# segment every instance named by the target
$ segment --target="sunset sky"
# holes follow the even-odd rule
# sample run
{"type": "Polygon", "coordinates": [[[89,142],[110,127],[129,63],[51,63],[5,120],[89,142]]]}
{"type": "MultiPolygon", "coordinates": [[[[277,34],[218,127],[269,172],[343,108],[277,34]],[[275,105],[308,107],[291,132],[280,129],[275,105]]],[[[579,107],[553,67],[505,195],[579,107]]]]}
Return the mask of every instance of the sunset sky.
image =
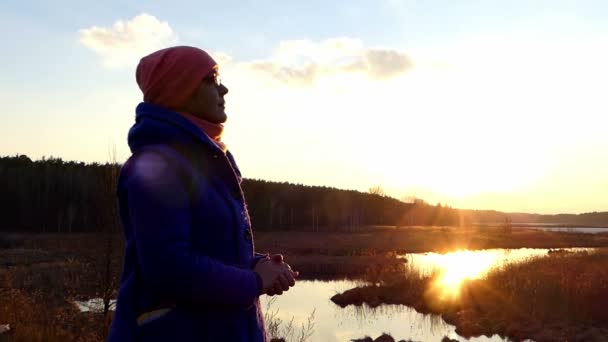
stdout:
{"type": "Polygon", "coordinates": [[[608,211],[608,1],[402,1],[394,0],[360,1],[8,1],[0,12],[0,123],[0,155],[25,154],[36,160],[46,155],[87,162],[107,162],[109,149],[115,145],[120,162],[129,157],[126,134],[134,119],[134,108],[142,98],[133,74],[140,57],[159,48],[175,45],[194,45],[215,55],[224,83],[230,90],[225,102],[229,118],[224,139],[246,177],[366,191],[377,185],[396,198],[417,197],[434,204],[440,202],[455,207],[543,213],[608,211]]]}

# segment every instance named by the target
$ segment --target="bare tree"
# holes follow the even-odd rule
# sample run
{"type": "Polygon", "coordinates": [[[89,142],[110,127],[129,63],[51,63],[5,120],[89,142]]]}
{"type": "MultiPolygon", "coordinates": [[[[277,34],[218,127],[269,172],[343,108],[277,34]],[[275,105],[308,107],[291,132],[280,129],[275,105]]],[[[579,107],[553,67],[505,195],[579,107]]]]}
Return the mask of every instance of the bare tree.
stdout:
{"type": "Polygon", "coordinates": [[[386,194],[382,187],[378,185],[377,185],[368,189],[368,193],[375,195],[378,195],[383,197],[387,195],[386,194]]]}
{"type": "Polygon", "coordinates": [[[66,209],[67,213],[68,227],[68,233],[72,233],[72,228],[75,217],[76,217],[77,209],[73,202],[69,202],[66,209]]]}
{"type": "Polygon", "coordinates": [[[103,303],[102,319],[104,323],[102,326],[104,330],[102,336],[106,336],[109,326],[108,314],[113,308],[112,301],[116,295],[116,289],[118,285],[118,276],[114,270],[113,264],[116,257],[116,234],[120,225],[118,211],[118,206],[115,191],[117,183],[119,170],[119,165],[117,162],[116,148],[114,144],[109,150],[109,161],[105,166],[100,189],[103,195],[103,203],[108,207],[108,217],[102,218],[104,221],[103,233],[105,241],[105,246],[101,259],[101,269],[100,290],[103,303]]]}

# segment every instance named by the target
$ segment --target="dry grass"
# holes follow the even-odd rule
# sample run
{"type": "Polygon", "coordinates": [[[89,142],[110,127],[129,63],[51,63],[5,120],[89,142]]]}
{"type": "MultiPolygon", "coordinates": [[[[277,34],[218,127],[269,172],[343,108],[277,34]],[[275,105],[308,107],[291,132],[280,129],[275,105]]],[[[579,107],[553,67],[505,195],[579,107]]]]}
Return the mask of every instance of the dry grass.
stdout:
{"type": "Polygon", "coordinates": [[[393,255],[389,254],[385,256],[351,256],[353,257],[339,256],[309,255],[300,256],[298,255],[286,255],[285,258],[289,262],[293,269],[300,272],[300,279],[316,279],[325,280],[349,278],[350,279],[364,279],[369,281],[376,282],[386,278],[389,273],[403,273],[405,259],[398,259],[393,255]]]}
{"type": "Polygon", "coordinates": [[[276,300],[276,297],[272,297],[268,302],[264,312],[264,318],[268,335],[272,342],[306,342],[310,340],[314,333],[314,327],[315,311],[314,309],[308,317],[306,325],[302,323],[300,327],[296,327],[293,315],[290,321],[284,321],[278,317],[278,309],[274,311],[273,306],[276,300]]]}
{"type": "Polygon", "coordinates": [[[95,244],[95,238],[79,239],[71,237],[65,238],[56,235],[45,237],[36,236],[22,240],[17,244],[18,248],[0,250],[0,323],[5,324],[10,323],[11,332],[0,335],[0,341],[104,341],[111,316],[94,313],[81,313],[73,303],[74,300],[84,300],[100,295],[99,281],[102,265],[99,261],[99,243],[95,244]]]}
{"type": "MultiPolygon", "coordinates": [[[[443,312],[445,318],[458,325],[465,334],[478,333],[481,328],[467,323],[473,321],[482,322],[489,319],[479,316],[480,308],[499,318],[491,328],[501,331],[510,331],[509,325],[501,323],[528,311],[548,322],[565,322],[571,326],[592,324],[605,325],[607,320],[601,305],[608,301],[606,294],[608,257],[605,253],[590,255],[569,255],[522,264],[490,274],[486,280],[469,284],[463,300],[448,307],[435,307],[426,290],[432,279],[411,275],[396,286],[395,274],[404,274],[403,267],[409,267],[394,258],[394,251],[405,252],[444,251],[456,248],[541,247],[546,248],[608,246],[608,235],[566,234],[518,229],[509,235],[496,230],[436,228],[405,228],[400,229],[379,229],[350,233],[256,232],[256,250],[285,254],[287,261],[306,278],[327,279],[345,277],[362,278],[384,285],[374,299],[361,299],[376,305],[389,302],[409,304],[425,312],[443,312]],[[498,299],[513,305],[497,306],[498,299]]],[[[99,284],[103,266],[98,260],[105,247],[98,234],[77,234],[69,236],[52,235],[11,236],[8,249],[0,249],[0,324],[11,323],[12,333],[0,335],[0,340],[23,341],[99,341],[104,339],[110,317],[80,313],[71,302],[101,296],[99,284]]],[[[113,263],[116,275],[120,275],[122,263],[122,238],[118,236],[113,263]]]]}
{"type": "Polygon", "coordinates": [[[11,328],[10,332],[1,336],[0,340],[15,341],[102,341],[109,322],[99,315],[91,314],[82,314],[71,301],[72,295],[77,292],[78,279],[81,265],[62,263],[54,264],[39,264],[32,267],[24,266],[18,266],[9,271],[2,272],[0,285],[0,322],[10,324],[11,328]]]}
{"type": "Polygon", "coordinates": [[[366,256],[383,255],[388,252],[407,253],[438,252],[444,252],[460,249],[474,250],[496,248],[556,248],[579,247],[608,247],[608,234],[587,234],[552,232],[528,229],[515,229],[510,233],[506,233],[500,229],[492,228],[452,228],[430,227],[411,227],[413,228],[371,229],[348,233],[283,232],[267,232],[259,231],[255,232],[256,250],[261,251],[266,251],[296,255],[366,256]]]}
{"type": "MultiPolygon", "coordinates": [[[[608,251],[602,250],[592,253],[583,252],[563,254],[542,258],[537,258],[521,264],[511,264],[489,273],[483,280],[469,282],[464,289],[462,300],[465,308],[484,311],[489,315],[505,315],[512,319],[524,317],[539,323],[565,327],[596,326],[608,327],[608,312],[605,307],[608,302],[608,251]]],[[[571,335],[570,340],[576,338],[571,335]]]]}
{"type": "Polygon", "coordinates": [[[604,250],[593,253],[559,253],[517,264],[509,264],[501,269],[492,270],[484,279],[464,282],[459,297],[443,299],[433,285],[435,276],[423,277],[414,273],[391,284],[353,289],[336,296],[332,300],[342,306],[350,304],[360,305],[364,303],[375,306],[385,303],[409,305],[421,312],[441,314],[447,322],[456,325],[458,334],[465,336],[491,335],[496,333],[517,340],[531,338],[537,341],[603,341],[608,340],[608,312],[604,309],[608,301],[608,252],[604,250]]]}

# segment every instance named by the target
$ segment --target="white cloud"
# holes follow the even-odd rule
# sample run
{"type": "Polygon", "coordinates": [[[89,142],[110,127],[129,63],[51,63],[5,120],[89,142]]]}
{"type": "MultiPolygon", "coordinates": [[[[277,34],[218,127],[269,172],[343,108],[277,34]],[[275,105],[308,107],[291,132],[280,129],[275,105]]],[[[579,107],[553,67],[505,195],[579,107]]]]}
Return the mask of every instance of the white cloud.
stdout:
{"type": "Polygon", "coordinates": [[[373,79],[384,79],[394,77],[411,69],[413,65],[412,61],[408,55],[395,49],[373,48],[367,47],[358,39],[342,37],[318,42],[307,40],[293,40],[281,42],[270,58],[266,60],[251,62],[248,66],[253,70],[269,75],[277,81],[303,85],[311,85],[322,76],[357,73],[373,79]]]}
{"type": "Polygon", "coordinates": [[[145,13],[136,16],[132,19],[128,21],[120,20],[116,22],[109,28],[95,26],[80,30],[80,42],[88,48],[94,51],[102,57],[104,66],[111,68],[117,68],[136,64],[141,57],[156,50],[175,44],[177,41],[177,35],[167,22],[162,22],[154,16],[145,13]]]}
{"type": "Polygon", "coordinates": [[[230,66],[233,62],[233,57],[226,53],[222,52],[218,52],[208,51],[209,53],[212,57],[217,63],[220,67],[221,68],[227,67],[230,66]]]}

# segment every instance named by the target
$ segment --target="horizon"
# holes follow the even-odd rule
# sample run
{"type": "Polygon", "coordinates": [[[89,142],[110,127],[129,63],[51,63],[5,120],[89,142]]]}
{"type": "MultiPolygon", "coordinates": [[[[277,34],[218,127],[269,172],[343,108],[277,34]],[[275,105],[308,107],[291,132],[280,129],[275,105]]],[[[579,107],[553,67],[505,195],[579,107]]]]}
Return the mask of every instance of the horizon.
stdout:
{"type": "MultiPolygon", "coordinates": [[[[606,212],[608,211],[581,212],[577,213],[568,212],[550,213],[522,212],[507,212],[494,209],[461,208],[452,206],[450,203],[440,203],[442,202],[433,203],[429,202],[423,198],[411,198],[407,199],[401,198],[397,198],[385,193],[382,188],[370,189],[367,191],[363,191],[355,189],[341,188],[325,185],[298,183],[287,181],[279,181],[256,178],[244,177],[244,179],[248,179],[256,181],[282,183],[286,183],[291,185],[307,187],[324,187],[340,191],[354,191],[362,193],[386,196],[404,203],[414,203],[409,201],[421,200],[426,204],[430,206],[440,205],[449,207],[453,209],[467,211],[494,211],[506,214],[511,214],[516,215],[520,214],[529,215],[547,215],[551,216],[564,215],[577,215],[606,212]],[[383,192],[379,194],[371,192],[374,190],[383,192]]],[[[22,154],[17,154],[12,156],[6,156],[0,155],[0,158],[13,157],[20,157],[24,156],[28,158],[33,162],[40,162],[51,159],[59,159],[65,163],[85,163],[86,167],[99,162],[86,162],[75,160],[66,160],[59,157],[51,156],[44,156],[39,159],[33,159],[26,155],[22,154]]],[[[108,161],[99,163],[101,164],[112,163],[108,161]]],[[[120,167],[124,163],[117,162],[120,167]]],[[[543,224],[542,222],[538,224],[543,224]]]]}
{"type": "Polygon", "coordinates": [[[413,197],[458,208],[473,208],[513,213],[572,214],[608,211],[608,160],[602,158],[608,147],[608,137],[603,133],[608,109],[603,89],[608,75],[608,23],[603,20],[608,4],[598,1],[555,1],[547,4],[514,1],[507,4],[397,1],[288,4],[225,2],[209,11],[193,1],[179,1],[170,6],[111,1],[104,4],[87,4],[68,0],[59,12],[52,1],[26,1],[14,4],[0,14],[0,27],[7,51],[0,57],[0,95],[2,126],[0,130],[0,155],[22,154],[39,161],[44,155],[81,162],[108,162],[108,150],[115,147],[117,160],[122,164],[130,153],[125,139],[141,97],[133,71],[140,57],[161,48],[176,45],[193,45],[209,51],[219,63],[222,79],[231,92],[225,97],[228,118],[224,139],[246,178],[362,191],[378,186],[395,199],[413,197]]]}

